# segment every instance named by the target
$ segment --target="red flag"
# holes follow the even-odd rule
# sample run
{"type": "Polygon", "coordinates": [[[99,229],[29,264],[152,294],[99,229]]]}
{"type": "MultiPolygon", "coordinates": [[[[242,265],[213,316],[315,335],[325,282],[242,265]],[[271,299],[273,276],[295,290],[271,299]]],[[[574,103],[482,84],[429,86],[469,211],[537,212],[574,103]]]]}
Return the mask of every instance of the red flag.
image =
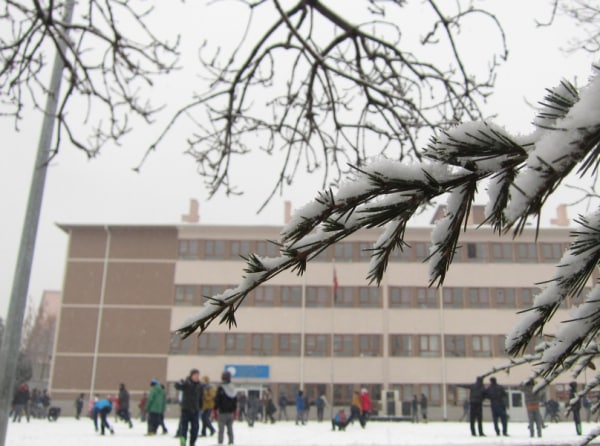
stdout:
{"type": "Polygon", "coordinates": [[[338,300],[337,299],[337,294],[339,285],[338,284],[337,273],[335,267],[333,270],[333,293],[334,301],[338,300]]]}

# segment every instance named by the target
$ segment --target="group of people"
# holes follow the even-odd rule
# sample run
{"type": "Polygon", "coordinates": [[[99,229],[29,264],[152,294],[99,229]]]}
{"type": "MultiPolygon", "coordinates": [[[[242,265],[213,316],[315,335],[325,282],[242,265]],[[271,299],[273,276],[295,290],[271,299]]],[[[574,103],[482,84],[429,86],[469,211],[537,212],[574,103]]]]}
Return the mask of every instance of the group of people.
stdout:
{"type": "Polygon", "coordinates": [[[421,417],[424,422],[428,422],[427,412],[428,414],[428,400],[425,394],[423,392],[420,398],[417,397],[417,395],[413,395],[413,398],[411,402],[411,406],[412,422],[417,424],[419,421],[419,407],[420,411],[421,417]]]}
{"type": "Polygon", "coordinates": [[[489,399],[491,407],[494,428],[497,435],[508,436],[508,417],[506,408],[507,402],[507,393],[504,387],[498,384],[495,377],[491,377],[489,387],[484,386],[483,377],[477,377],[475,383],[463,386],[470,390],[469,400],[470,416],[470,427],[472,436],[485,436],[483,429],[483,416],[482,407],[484,399],[489,399]]]}
{"type": "MultiPolygon", "coordinates": [[[[484,436],[482,421],[482,404],[485,399],[489,399],[491,408],[494,429],[497,435],[508,436],[507,391],[502,385],[498,384],[496,377],[491,377],[489,385],[485,387],[482,377],[477,377],[474,384],[463,386],[470,390],[469,400],[465,407],[463,418],[468,411],[469,415],[470,427],[472,436],[484,436]]],[[[546,402],[546,414],[543,418],[540,411],[542,405],[541,396],[535,391],[535,383],[534,379],[529,379],[521,388],[524,394],[528,420],[528,427],[531,437],[542,437],[542,430],[545,426],[544,421],[548,415],[553,419],[558,415],[558,404],[553,399],[546,402]]],[[[583,402],[579,400],[570,406],[570,410],[573,414],[573,418],[577,435],[582,435],[580,410],[583,402]]],[[[576,399],[577,395],[577,383],[573,381],[569,385],[569,401],[576,399]]]]}
{"type": "Polygon", "coordinates": [[[181,412],[177,435],[180,440],[180,445],[185,446],[189,432],[189,446],[194,446],[199,435],[199,418],[202,418],[202,431],[200,436],[207,436],[209,431],[211,436],[216,432],[211,422],[212,410],[217,412],[218,434],[218,443],[223,444],[225,429],[227,433],[228,444],[233,444],[234,440],[233,426],[234,414],[237,408],[237,391],[231,381],[231,373],[227,371],[223,372],[221,378],[222,382],[215,391],[210,385],[208,377],[204,379],[202,384],[200,378],[200,373],[198,369],[192,369],[188,377],[176,383],[175,387],[181,394],[181,412]]]}
{"type": "MultiPolygon", "coordinates": [[[[108,421],[108,416],[114,409],[115,415],[115,421],[122,420],[131,428],[133,427],[130,411],[130,393],[123,382],[119,386],[117,397],[108,396],[105,398],[100,398],[98,394],[90,401],[89,410],[89,415],[93,422],[96,431],[105,436],[106,429],[114,435],[114,429],[108,421]],[[97,424],[100,420],[100,426],[97,424]]],[[[83,410],[84,402],[84,394],[82,393],[75,399],[75,418],[80,419],[83,410]]]]}
{"type": "Polygon", "coordinates": [[[365,387],[360,390],[354,390],[350,408],[350,416],[348,417],[343,409],[339,410],[332,419],[332,429],[337,430],[344,431],[348,424],[349,424],[355,420],[358,420],[362,428],[365,428],[369,417],[373,410],[373,405],[372,400],[368,391],[365,387]]]}
{"type": "Polygon", "coordinates": [[[35,387],[31,392],[27,383],[23,383],[18,386],[14,393],[9,418],[12,417],[12,422],[20,422],[24,415],[28,423],[31,417],[36,418],[48,418],[51,401],[50,395],[46,389],[41,391],[35,387]]]}

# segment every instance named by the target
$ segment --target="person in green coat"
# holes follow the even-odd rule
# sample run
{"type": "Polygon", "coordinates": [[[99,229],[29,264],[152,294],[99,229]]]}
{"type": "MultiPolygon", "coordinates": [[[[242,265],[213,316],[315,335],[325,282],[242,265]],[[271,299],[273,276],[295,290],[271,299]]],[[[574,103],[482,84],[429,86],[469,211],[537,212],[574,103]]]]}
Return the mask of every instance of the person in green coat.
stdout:
{"type": "Polygon", "coordinates": [[[147,435],[151,436],[156,435],[158,427],[161,425],[162,416],[166,409],[166,397],[165,393],[157,379],[153,379],[150,384],[151,388],[147,398],[146,407],[146,412],[148,415],[148,430],[147,435]]]}

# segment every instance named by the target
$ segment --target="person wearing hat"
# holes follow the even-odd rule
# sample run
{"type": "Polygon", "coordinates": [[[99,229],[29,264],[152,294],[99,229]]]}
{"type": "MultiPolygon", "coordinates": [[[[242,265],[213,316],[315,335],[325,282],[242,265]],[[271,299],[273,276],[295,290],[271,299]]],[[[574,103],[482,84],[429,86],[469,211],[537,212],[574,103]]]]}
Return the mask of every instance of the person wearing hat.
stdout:
{"type": "Polygon", "coordinates": [[[190,372],[187,378],[181,380],[175,383],[175,388],[181,392],[181,411],[178,434],[181,446],[185,446],[186,442],[186,438],[189,425],[190,437],[190,446],[194,446],[198,435],[200,410],[202,406],[203,392],[203,387],[200,381],[200,374],[199,370],[194,368],[190,372]]]}
{"type": "Polygon", "coordinates": [[[166,407],[166,398],[165,393],[158,380],[152,379],[150,383],[151,387],[150,391],[149,391],[146,403],[146,412],[148,416],[148,430],[147,435],[150,436],[156,435],[157,430],[159,425],[161,425],[161,416],[164,412],[166,407]]]}
{"type": "Polygon", "coordinates": [[[218,387],[215,399],[215,407],[218,412],[218,444],[223,444],[225,426],[227,428],[228,444],[232,445],[234,440],[233,429],[234,414],[237,407],[237,391],[231,382],[231,373],[225,370],[222,374],[222,384],[218,387]]]}
{"type": "Polygon", "coordinates": [[[216,394],[215,388],[210,384],[210,380],[208,376],[204,376],[202,380],[203,382],[202,414],[201,415],[202,422],[201,437],[207,437],[207,431],[210,431],[210,436],[214,435],[216,431],[212,424],[211,420],[211,416],[215,406],[214,402],[216,394]]]}
{"type": "MultiPolygon", "coordinates": [[[[577,435],[582,435],[582,429],[580,413],[581,405],[581,400],[577,399],[575,403],[571,404],[570,408],[572,413],[577,435]]],[[[573,381],[569,383],[569,403],[577,397],[577,382],[573,381]]]]}

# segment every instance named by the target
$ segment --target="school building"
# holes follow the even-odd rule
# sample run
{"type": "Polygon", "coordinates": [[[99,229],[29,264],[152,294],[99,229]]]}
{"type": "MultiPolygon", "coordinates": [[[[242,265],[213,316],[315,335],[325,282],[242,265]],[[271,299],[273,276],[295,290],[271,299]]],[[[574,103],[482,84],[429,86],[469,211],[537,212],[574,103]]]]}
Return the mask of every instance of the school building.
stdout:
{"type": "MultiPolygon", "coordinates": [[[[278,240],[280,226],[208,225],[196,222],[173,225],[58,225],[70,236],[50,381],[53,400],[69,410],[78,394],[114,394],[122,381],[132,392],[132,408],[153,377],[166,384],[170,397],[176,398],[173,383],[186,376],[191,368],[198,368],[215,383],[224,369],[233,370],[235,384],[252,392],[269,387],[276,397],[283,392],[291,399],[301,387],[314,400],[321,392],[337,405],[349,405],[353,389],[368,388],[374,400],[381,400],[380,413],[402,414],[402,403],[423,392],[428,397],[432,419],[458,419],[467,392],[457,384],[471,383],[477,375],[509,361],[503,349],[505,335],[517,321],[516,313],[530,305],[538,283],[550,278],[569,241],[569,228],[558,224],[538,230],[527,228],[519,238],[500,237],[487,226],[476,227],[482,218],[482,208],[474,207],[470,223],[442,288],[428,288],[428,265],[422,262],[427,255],[432,226],[407,228],[406,239],[410,247],[392,257],[381,287],[369,286],[366,279],[370,248],[380,231],[364,230],[322,253],[309,265],[304,277],[286,272],[251,294],[237,311],[237,326],[230,329],[215,322],[204,334],[182,340],[172,332],[211,296],[240,283],[245,263],[239,257],[254,252],[263,255],[278,255],[278,248],[267,240],[278,240]],[[333,297],[334,273],[338,281],[337,297],[333,297]]],[[[501,384],[516,385],[530,373],[528,367],[497,376],[501,384]]],[[[564,397],[566,379],[550,388],[553,396],[564,397]]],[[[570,301],[559,310],[558,319],[566,319],[570,301]]],[[[558,327],[556,322],[545,327],[549,334],[558,327]]]]}

